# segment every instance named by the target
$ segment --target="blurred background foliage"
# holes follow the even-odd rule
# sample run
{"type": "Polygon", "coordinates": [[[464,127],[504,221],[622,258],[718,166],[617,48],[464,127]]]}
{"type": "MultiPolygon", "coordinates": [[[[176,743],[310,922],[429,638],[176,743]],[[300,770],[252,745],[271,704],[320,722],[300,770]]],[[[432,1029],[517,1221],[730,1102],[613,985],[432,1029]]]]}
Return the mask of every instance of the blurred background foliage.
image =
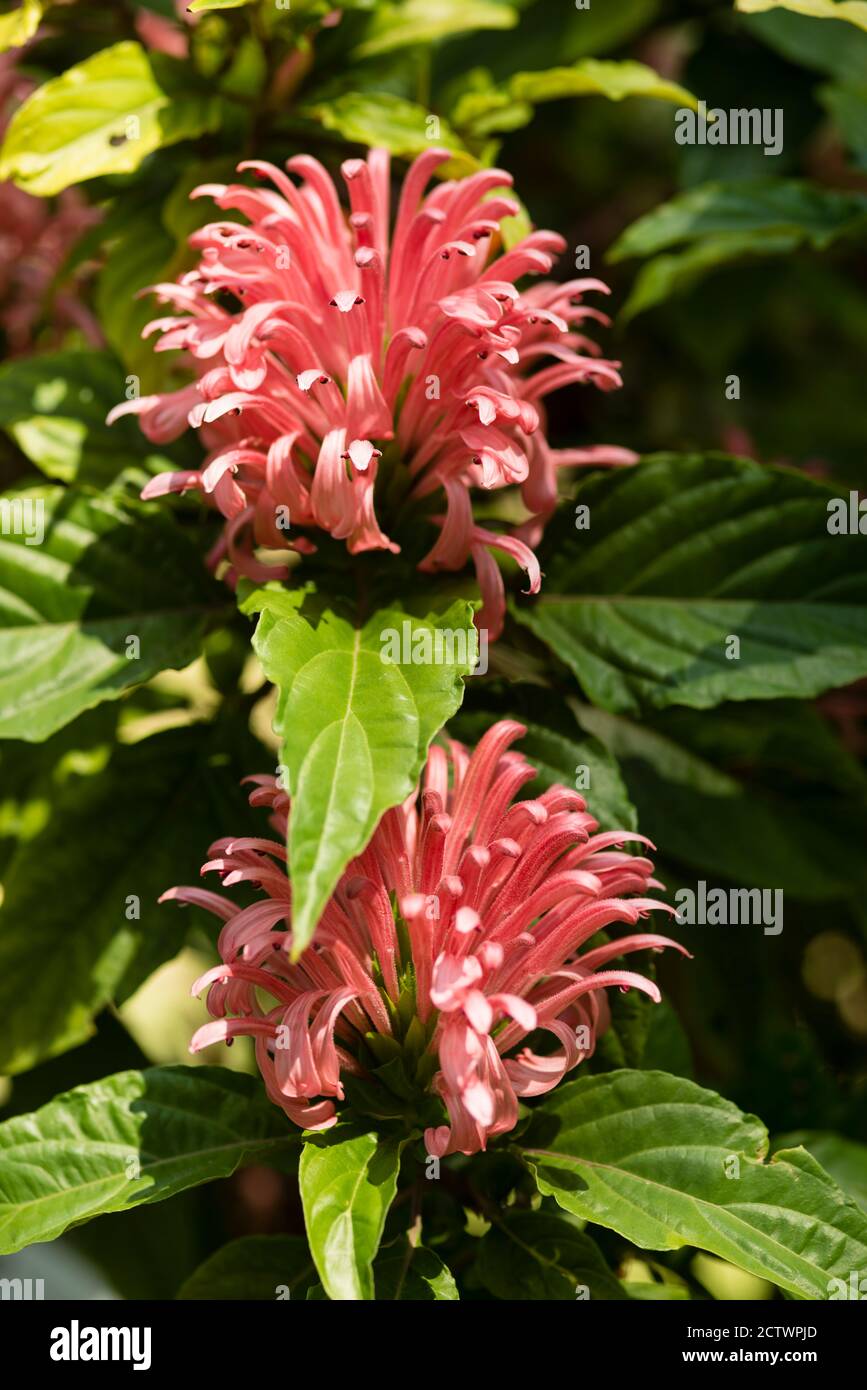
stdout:
{"type": "MultiPolygon", "coordinates": [[[[400,162],[436,139],[453,149],[455,170],[495,163],[509,170],[532,223],[561,231],[574,253],[611,286],[614,318],[605,353],[623,361],[624,389],[614,395],[561,391],[551,406],[553,443],[617,442],[649,455],[734,455],[787,466],[841,494],[867,485],[863,368],[867,318],[867,31],[841,20],[804,17],[781,6],[743,14],[725,0],[514,0],[357,0],[336,12],[324,1],[216,0],[41,4],[36,1],[0,13],[0,117],[5,128],[0,206],[0,484],[33,481],[35,468],[58,483],[126,490],[170,458],[183,467],[195,440],[154,450],[126,420],[109,432],[102,422],[133,373],[145,393],[171,384],[180,369],[138,336],[154,310],[135,292],[192,264],[185,237],[210,215],[208,202],[187,200],[196,184],[226,178],[239,158],[314,153],[332,168],[363,143],[386,143],[400,162]],[[784,149],[676,144],[675,110],[700,100],[710,106],[782,109],[784,149]],[[62,137],[50,111],[70,112],[69,70],[88,100],[62,137]],[[137,111],[144,138],[129,139],[123,121],[137,111]]],[[[594,1065],[651,1065],[689,1075],[763,1117],[773,1135],[799,1136],[854,1196],[867,1192],[867,875],[865,870],[867,689],[829,678],[819,699],[720,699],[711,708],[600,708],[562,652],[552,658],[538,632],[513,621],[486,677],[472,679],[457,728],[470,736],[492,715],[509,712],[530,721],[527,749],[548,778],[573,782],[577,765],[590,765],[603,819],[634,822],[659,845],[660,875],[671,890],[697,881],[785,889],[785,930],[773,938],[754,928],[677,928],[696,957],[690,966],[658,964],[667,1004],[654,1012],[631,998],[614,1000],[615,1027],[594,1065]]],[[[102,912],[100,889],[124,873],[145,905],[139,940],[89,1039],[5,1083],[3,1117],[36,1107],[62,1088],[148,1061],[185,1060],[190,966],[168,964],[181,948],[207,957],[211,943],[193,916],[167,924],[151,907],[159,889],[194,872],[208,842],[244,815],[236,775],[274,760],[267,691],[247,657],[247,623],[215,617],[203,657],[180,677],[159,677],[118,703],[84,714],[43,744],[0,743],[0,863],[14,885],[46,854],[57,885],[72,877],[74,854],[57,833],[61,815],[98,840],[112,827],[96,887],[46,908],[59,951],[79,914],[102,912]],[[151,850],[163,778],[175,776],[183,838],[151,850]],[[144,744],[155,782],[153,805],[131,795],[135,751],[144,744]],[[161,985],[143,1001],[138,989],[155,968],[161,985]]],[[[71,1236],[122,1293],[164,1295],[227,1235],[298,1228],[279,1177],[254,1171],[147,1211],[111,1217],[71,1236]]],[[[568,509],[545,543],[546,591],[569,593],[569,556],[586,544],[568,509]]],[[[210,535],[208,519],[184,503],[175,515],[202,550],[210,535]]],[[[678,1256],[660,1266],[716,1291],[714,1268],[688,1271],[678,1256]]],[[[630,1253],[607,1234],[603,1248],[620,1262],[630,1253]]],[[[662,1277],[641,1264],[637,1281],[662,1277]]]]}

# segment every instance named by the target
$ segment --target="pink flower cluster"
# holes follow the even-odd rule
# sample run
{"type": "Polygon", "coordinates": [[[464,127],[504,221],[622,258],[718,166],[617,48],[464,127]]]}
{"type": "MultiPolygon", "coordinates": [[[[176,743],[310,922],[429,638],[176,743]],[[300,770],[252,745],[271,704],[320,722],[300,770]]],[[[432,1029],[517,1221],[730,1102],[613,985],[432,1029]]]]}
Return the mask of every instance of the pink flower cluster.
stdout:
{"type": "Polygon", "coordinates": [[[174,439],[190,425],[201,430],[208,454],[202,469],[164,474],[147,484],[144,497],[198,489],[227,519],[213,564],[228,560],[228,577],[285,577],[286,567],[262,564],[255,548],[311,550],[306,528],[326,530],[354,552],[400,548],[382,528],[421,518],[441,528],[421,568],[455,570],[474,560],[484,602],[480,623],[494,638],[503,626],[504,584],[492,551],[502,551],[524,567],[533,593],[541,582],[533,547],[556,503],[559,466],[634,463],[631,451],[605,446],[556,451],[547,444],[543,399],[569,383],[591,383],[606,391],[621,385],[618,369],[581,330],[589,318],[607,324],[606,315],[582,302],[587,291],[608,291],[600,281],[587,278],[517,290],[516,281],[548,272],[565,242],[552,231],[535,231],[502,255],[501,223],[521,210],[506,193],[511,177],[494,168],[426,187],[449,152],[431,148],[407,172],[391,229],[389,156],[381,149],[341,165],[350,207],[347,216],[328,172],[312,157],[294,156],[284,170],[254,159],[238,166],[268,181],[268,186],[210,184],[194,190],[247,219],[213,221],[190,237],[201,257],[195,269],[154,292],[178,312],[153,321],[144,333],[160,332],[159,350],[183,350],[193,361],[198,378],[184,389],[122,403],[108,418],[135,412],[148,439],[160,444],[174,439]],[[475,524],[470,490],[493,490],[519,486],[527,519],[513,535],[475,524]]]}
{"type": "Polygon", "coordinates": [[[653,910],[673,911],[645,893],[658,885],[649,860],[620,847],[645,837],[622,831],[600,833],[581,796],[558,784],[531,800],[514,800],[536,770],[510,745],[526,731],[519,723],[504,720],[488,730],[472,753],[457,742],[431,748],[419,794],[384,815],[367,849],[348,865],[307,950],[291,961],[292,890],[285,863],[289,799],[270,776],[255,777],[251,803],[269,808],[279,840],[251,838],[219,840],[202,872],[218,872],[225,887],[252,882],[265,896],[241,910],[226,896],[197,887],[175,887],[163,897],[204,907],[223,921],[218,946],[222,962],[194,983],[195,995],[205,988],[212,1020],[192,1038],[192,1052],[239,1035],[251,1036],[268,1095],[299,1126],[318,1130],[334,1125],[346,1075],[375,1081],[370,1072],[384,1055],[399,1057],[429,1110],[431,1093],[445,1104],[449,1123],[430,1123],[424,1134],[430,1154],[474,1153],[516,1125],[519,1097],[541,1096],[594,1050],[596,1038],[610,1020],[604,990],[637,988],[659,1001],[656,984],[610,962],[638,950],[685,949],[667,937],[643,932],[584,949],[593,936],[615,923],[635,924],[653,910]],[[541,1055],[524,1041],[539,1029],[553,1035],[558,1049],[541,1055]]]}

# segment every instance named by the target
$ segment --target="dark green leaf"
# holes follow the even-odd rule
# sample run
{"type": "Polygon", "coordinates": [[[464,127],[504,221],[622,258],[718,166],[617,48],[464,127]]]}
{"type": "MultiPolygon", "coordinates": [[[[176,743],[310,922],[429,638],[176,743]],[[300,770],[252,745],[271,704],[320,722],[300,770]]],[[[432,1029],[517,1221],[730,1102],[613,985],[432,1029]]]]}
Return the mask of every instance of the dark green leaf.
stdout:
{"type": "Polygon", "coordinates": [[[767,179],[750,181],[706,184],[692,189],[659,206],[631,225],[614,244],[608,256],[611,261],[654,254],[680,244],[702,241],[716,235],[762,236],[787,234],[819,251],[825,249],[840,234],[867,227],[867,194],[843,193],[795,180],[767,179]]]}
{"type": "Polygon", "coordinates": [[[702,184],[660,205],[627,228],[607,254],[613,262],[635,256],[657,256],[642,269],[622,314],[626,319],[673,295],[690,288],[715,268],[750,257],[789,254],[802,247],[824,252],[838,238],[861,236],[867,231],[867,194],[839,192],[797,180],[761,179],[702,184]]]}
{"type": "Polygon", "coordinates": [[[609,1269],[596,1243],[582,1230],[582,1224],[570,1216],[541,1210],[510,1213],[494,1224],[480,1242],[475,1269],[484,1286],[498,1299],[509,1301],[574,1301],[578,1299],[625,1300],[627,1296],[618,1280],[609,1269]]]}
{"type": "MultiPolygon", "coordinates": [[[[575,709],[581,725],[601,739],[617,757],[638,812],[639,824],[669,860],[746,885],[776,888],[808,901],[834,900],[847,896],[860,884],[867,893],[867,876],[856,863],[849,841],[867,835],[863,791],[846,798],[800,789],[795,782],[788,793],[780,784],[779,765],[771,761],[763,784],[756,772],[728,772],[719,767],[722,733],[717,714],[692,715],[688,728],[683,720],[666,720],[670,733],[583,705],[575,709]],[[704,757],[691,746],[696,727],[705,727],[705,741],[716,740],[704,757]]],[[[741,717],[745,728],[760,723],[756,706],[735,707],[729,718],[741,717]]],[[[805,737],[802,744],[805,771],[809,747],[805,737]]],[[[765,717],[773,721],[777,706],[771,704],[765,717]]]]}
{"type": "Polygon", "coordinates": [[[269,1301],[305,1300],[308,1288],[315,1282],[315,1269],[304,1237],[283,1235],[243,1236],[227,1244],[210,1257],[187,1279],[178,1292],[177,1299],[189,1301],[269,1301]]]}
{"type": "MultiPolygon", "coordinates": [[[[603,829],[637,829],[636,811],[630,802],[617,762],[602,742],[592,737],[569,737],[528,720],[520,719],[528,731],[514,747],[537,768],[538,777],[524,789],[522,796],[536,796],[555,783],[576,788],[587,799],[588,807],[603,829]]],[[[497,717],[494,713],[462,711],[452,725],[462,739],[475,744],[497,717]]]]}
{"type": "Polygon", "coordinates": [[[664,998],[660,1004],[651,1006],[649,1013],[649,1023],[641,1057],[642,1069],[666,1071],[692,1079],[693,1065],[689,1039],[675,1011],[664,998]]]}
{"type": "Polygon", "coordinates": [[[518,607],[516,615],[569,666],[595,703],[618,714],[678,705],[707,709],[724,701],[811,696],[867,675],[867,551],[858,535],[829,535],[829,507],[834,491],[800,475],[721,456],[660,456],[584,483],[576,496],[589,508],[590,528],[584,541],[562,521],[551,529],[545,590],[539,601],[518,607]]]}
{"type": "Polygon", "coordinates": [[[10,361],[0,368],[0,426],[8,432],[31,462],[50,478],[104,486],[132,461],[147,465],[148,456],[158,456],[155,447],[149,444],[133,420],[122,418],[111,428],[104,423],[109,410],[124,399],[127,384],[121,366],[110,353],[91,350],[68,350],[10,361]]]}
{"type": "MultiPolygon", "coordinates": [[[[153,206],[127,208],[122,199],[107,232],[107,253],[96,287],[96,308],[105,336],[127,371],[137,377],[140,394],[147,394],[169,387],[174,354],[155,354],[153,338],[143,339],[142,330],[159,312],[152,295],[139,293],[157,283],[172,281],[179,272],[186,269],[184,251],[161,223],[153,206]]],[[[113,435],[122,424],[138,428],[134,421],[123,418],[110,427],[113,435]]]]}
{"type": "Polygon", "coordinates": [[[158,895],[177,882],[195,882],[208,844],[226,829],[261,833],[261,825],[237,785],[241,776],[257,769],[233,762],[225,730],[200,725],[158,733],[130,746],[118,746],[103,769],[62,776],[47,784],[51,810],[43,830],[20,845],[4,875],[5,893],[0,913],[0,1005],[5,1021],[0,1040],[0,1071],[16,1073],[85,1041],[91,1035],[93,1016],[111,1000],[129,995],[156,967],[179,951],[190,923],[186,913],[157,905],[158,895]]]}
{"type": "Polygon", "coordinates": [[[224,601],[219,586],[211,580],[195,547],[165,510],[46,486],[7,495],[5,503],[15,524],[15,501],[22,503],[25,526],[4,526],[0,550],[0,737],[40,740],[101,701],[115,698],[166,668],[182,668],[197,656],[207,621],[224,601]],[[32,544],[40,516],[44,526],[44,540],[32,544]]]}
{"type": "Polygon", "coordinates": [[[790,61],[848,80],[862,80],[867,66],[867,35],[847,23],[828,23],[780,9],[744,17],[741,22],[747,30],[790,61]]]}
{"type": "Polygon", "coordinates": [[[376,1300],[403,1301],[458,1301],[459,1295],[453,1276],[437,1254],[422,1245],[414,1245],[405,1234],[381,1249],[374,1264],[376,1300]]]}
{"type": "Polygon", "coordinates": [[[18,845],[36,836],[47,824],[61,788],[68,779],[84,771],[93,771],[102,766],[116,728],[118,705],[104,705],[93,711],[89,711],[41,744],[10,740],[0,742],[0,877],[18,845]]]}
{"type": "Polygon", "coordinates": [[[771,10],[781,9],[814,19],[845,21],[867,32],[867,3],[863,0],[735,0],[736,9],[745,14],[755,14],[771,10]]]}
{"type": "Polygon", "coordinates": [[[827,85],[819,89],[819,96],[832,118],[840,129],[846,144],[856,157],[856,162],[861,169],[867,169],[867,83],[855,84],[839,84],[827,85]]]}
{"type": "Polygon", "coordinates": [[[660,303],[687,292],[716,269],[752,258],[787,254],[798,249],[800,238],[795,232],[773,232],[723,233],[697,241],[678,253],[656,255],[640,269],[628,298],[618,315],[618,322],[622,324],[660,303]]]}
{"type": "Polygon", "coordinates": [[[387,1],[376,6],[371,24],[366,30],[364,42],[355,50],[354,56],[359,58],[370,57],[417,44],[428,44],[470,31],[501,29],[512,29],[518,20],[517,11],[499,0],[405,0],[401,3],[387,1]]]}

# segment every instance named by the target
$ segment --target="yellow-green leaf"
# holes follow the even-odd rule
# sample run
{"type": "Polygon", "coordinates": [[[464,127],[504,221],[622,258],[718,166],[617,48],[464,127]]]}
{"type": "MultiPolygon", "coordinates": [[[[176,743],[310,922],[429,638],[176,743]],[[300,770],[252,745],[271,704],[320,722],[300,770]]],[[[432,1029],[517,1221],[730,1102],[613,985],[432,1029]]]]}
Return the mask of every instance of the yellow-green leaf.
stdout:
{"type": "Polygon", "coordinates": [[[35,34],[42,17],[43,9],[41,0],[25,0],[22,5],[8,13],[0,15],[0,53],[23,46],[35,34]]]}
{"type": "Polygon", "coordinates": [[[219,100],[205,91],[190,90],[186,69],[159,55],[148,55],[137,42],[122,42],[99,52],[38,88],[23,104],[12,118],[0,156],[0,180],[11,180],[30,193],[49,197],[69,186],[100,175],[127,173],[136,170],[147,156],[160,147],[215,129],[219,122],[219,100]]]}
{"type": "Polygon", "coordinates": [[[521,72],[514,74],[509,83],[512,95],[517,99],[534,103],[574,96],[599,94],[617,102],[628,97],[641,96],[677,103],[695,109],[699,108],[697,100],[687,89],[662,77],[647,65],[632,61],[610,61],[586,58],[571,66],[554,68],[543,72],[521,72]]]}
{"type": "Polygon", "coordinates": [[[635,61],[614,61],[585,58],[569,66],[559,66],[545,70],[516,72],[505,83],[495,84],[485,70],[475,70],[470,76],[469,84],[459,97],[451,113],[451,119],[458,128],[479,137],[494,131],[509,131],[527,124],[532,118],[534,106],[544,101],[598,95],[617,102],[632,96],[668,101],[697,111],[699,103],[693,94],[678,84],[662,77],[650,67],[635,61]]]}
{"type": "Polygon", "coordinates": [[[439,171],[450,177],[459,177],[475,170],[479,162],[464,149],[460,139],[441,117],[434,117],[422,106],[388,93],[348,92],[332,99],[312,103],[300,113],[318,122],[327,130],[336,132],[350,142],[387,148],[394,156],[412,159],[434,144],[450,149],[454,158],[439,171]]]}

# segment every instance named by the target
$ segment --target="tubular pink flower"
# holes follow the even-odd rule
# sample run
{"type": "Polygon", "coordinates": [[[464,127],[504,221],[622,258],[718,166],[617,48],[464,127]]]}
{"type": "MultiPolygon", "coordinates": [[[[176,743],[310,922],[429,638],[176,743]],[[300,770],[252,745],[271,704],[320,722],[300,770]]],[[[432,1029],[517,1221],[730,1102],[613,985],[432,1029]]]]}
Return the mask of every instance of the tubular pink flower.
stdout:
{"type": "Polygon", "coordinates": [[[602,282],[588,278],[517,289],[515,280],[548,273],[565,244],[555,232],[535,231],[502,255],[500,224],[520,206],[502,192],[512,181],[502,170],[486,170],[424,190],[449,152],[433,148],[416,159],[405,177],[391,233],[389,157],[382,149],[342,164],[348,215],[325,168],[307,155],[288,160],[287,171],[254,159],[238,166],[266,181],[266,186],[208,184],[193,191],[245,220],[218,219],[189,238],[201,257],[195,270],[153,291],[174,310],[144,329],[162,335],[157,350],[183,350],[197,372],[197,381],[177,392],[121,403],[108,418],[137,414],[143,431],[155,443],[167,443],[190,426],[201,430],[209,455],[201,472],[168,474],[148,484],[145,497],[195,489],[234,526],[229,576],[262,577],[254,546],[289,546],[286,527],[326,531],[354,552],[400,549],[382,525],[399,528],[411,513],[441,527],[420,568],[456,570],[474,560],[484,603],[484,624],[494,638],[502,626],[505,589],[492,551],[503,551],[527,572],[530,592],[537,592],[541,574],[532,549],[556,503],[559,467],[632,464],[635,454],[609,446],[553,451],[545,438],[544,397],[576,381],[608,390],[620,385],[617,362],[605,361],[580,328],[588,319],[607,324],[606,316],[583,302],[587,292],[608,292],[602,282]],[[528,517],[519,537],[475,525],[471,494],[518,486],[528,517]]]}
{"type": "Polygon", "coordinates": [[[641,837],[624,832],[601,832],[578,793],[555,785],[535,799],[513,802],[514,792],[536,772],[511,745],[526,731],[519,723],[504,720],[490,728],[472,753],[457,742],[431,749],[419,792],[383,817],[368,847],[346,867],[309,946],[292,961],[292,890],[283,868],[290,802],[273,777],[256,776],[250,802],[268,808],[280,842],[251,836],[214,843],[202,872],[218,872],[225,888],[241,881],[257,885],[265,897],[239,910],[226,896],[196,887],[171,888],[163,897],[209,910],[221,923],[217,947],[222,961],[194,983],[193,994],[206,990],[210,1021],[192,1039],[191,1052],[241,1035],[252,1036],[268,1095],[296,1124],[317,1129],[334,1125],[347,1076],[385,1087],[376,1070],[384,1060],[400,1059],[404,1077],[399,1096],[413,1095],[412,1123],[432,1121],[442,1101],[450,1123],[427,1123],[425,1138],[430,1154],[474,1153],[517,1122],[518,1098],[542,1095],[592,1052],[609,1020],[605,989],[640,990],[659,1001],[657,985],[614,962],[635,951],[685,948],[666,937],[645,931],[581,950],[601,929],[672,908],[642,893],[654,884],[651,861],[618,848],[641,837]],[[556,1051],[534,1052],[527,1039],[548,1032],[556,1039],[556,1051]]]}

